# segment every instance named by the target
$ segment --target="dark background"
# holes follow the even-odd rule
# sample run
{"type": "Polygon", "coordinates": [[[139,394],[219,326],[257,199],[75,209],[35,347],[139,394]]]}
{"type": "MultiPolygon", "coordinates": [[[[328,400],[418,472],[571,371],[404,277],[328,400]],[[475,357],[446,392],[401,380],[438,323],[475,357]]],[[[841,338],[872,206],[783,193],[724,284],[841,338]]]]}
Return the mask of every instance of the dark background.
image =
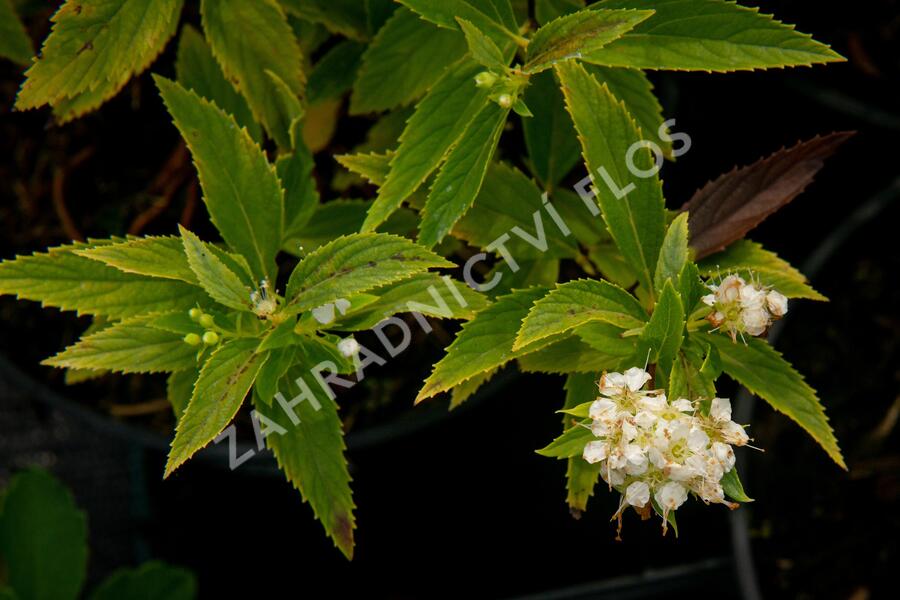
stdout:
{"type": "MultiPolygon", "coordinates": [[[[755,580],[764,597],[813,598],[895,597],[892,570],[898,566],[900,473],[898,369],[898,178],[900,15],[897,1],[875,0],[849,7],[845,2],[759,2],[764,10],[831,45],[850,62],[820,67],[722,75],[661,73],[652,76],[666,113],[693,139],[692,151],[663,170],[669,207],[677,207],[708,179],[798,141],[835,130],[858,130],[805,193],[751,235],[796,265],[812,266],[814,286],[832,302],[794,301],[777,345],[820,393],[851,470],[841,472],[800,428],[759,401],[752,405],[752,433],[764,453],[742,450],[744,486],[757,501],[740,509],[744,519],[735,521],[726,508],[689,502],[678,511],[680,538],[661,538],[658,523],[626,518],[623,543],[614,541],[615,497],[599,487],[586,515],[575,521],[565,508],[564,465],[532,453],[558,433],[563,378],[519,374],[509,369],[468,405],[443,420],[445,400],[410,412],[413,390],[446,340],[430,336],[415,353],[372,379],[407,381],[392,391],[396,407],[362,417],[350,434],[350,456],[358,523],[356,557],[347,563],[267,457],[258,457],[233,474],[219,455],[194,460],[163,483],[165,415],[126,419],[107,418],[110,405],[159,397],[163,386],[153,378],[123,378],[66,389],[59,374],[36,364],[74,339],[86,323],[69,315],[0,297],[0,344],[5,365],[0,371],[0,481],[24,465],[45,465],[71,487],[89,516],[93,580],[118,567],[157,557],[196,570],[202,597],[261,596],[287,589],[292,596],[441,597],[512,597],[582,586],[551,597],[679,597],[687,593],[736,597],[755,580]],[[733,546],[746,535],[750,541],[753,564],[733,546]]],[[[0,68],[0,258],[67,241],[73,232],[100,237],[124,233],[154,205],[166,181],[181,177],[180,190],[143,232],[168,234],[196,199],[189,162],[168,163],[179,141],[146,73],[98,112],[63,127],[53,126],[48,112],[10,113],[20,73],[5,61],[0,68]]],[[[337,133],[335,153],[359,139],[367,121],[356,118],[337,133]]],[[[151,70],[171,74],[173,43],[151,70]]],[[[36,40],[46,35],[46,14],[29,21],[36,40]]],[[[507,154],[520,153],[517,131],[503,138],[507,154]]],[[[318,157],[322,172],[330,170],[330,151],[318,157]]],[[[203,222],[202,204],[195,204],[193,220],[203,222]]],[[[360,391],[348,403],[364,401],[360,391]]]]}

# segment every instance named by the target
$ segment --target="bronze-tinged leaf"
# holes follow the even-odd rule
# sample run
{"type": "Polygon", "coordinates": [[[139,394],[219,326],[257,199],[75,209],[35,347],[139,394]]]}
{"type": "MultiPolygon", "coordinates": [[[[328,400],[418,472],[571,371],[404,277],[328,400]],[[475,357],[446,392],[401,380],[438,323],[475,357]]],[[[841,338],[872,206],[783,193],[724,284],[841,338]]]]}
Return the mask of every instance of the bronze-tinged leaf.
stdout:
{"type": "Polygon", "coordinates": [[[695,250],[697,260],[723,249],[733,242],[742,238],[751,230],[802,192],[822,167],[825,159],[832,155],[840,145],[856,133],[851,131],[833,133],[796,144],[790,148],[781,150],[748,166],[736,168],[712,181],[697,191],[681,209],[689,211],[690,246],[695,250]]]}

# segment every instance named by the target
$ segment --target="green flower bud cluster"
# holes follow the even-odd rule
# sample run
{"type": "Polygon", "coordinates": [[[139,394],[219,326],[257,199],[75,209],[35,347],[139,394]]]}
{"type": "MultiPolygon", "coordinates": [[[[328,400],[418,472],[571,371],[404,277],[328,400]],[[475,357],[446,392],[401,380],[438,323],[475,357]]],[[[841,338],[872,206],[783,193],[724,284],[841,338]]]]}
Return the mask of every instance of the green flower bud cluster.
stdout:
{"type": "Polygon", "coordinates": [[[220,340],[219,334],[213,330],[215,326],[214,316],[204,312],[197,307],[189,309],[188,314],[191,320],[197,323],[206,330],[202,334],[196,333],[188,333],[183,337],[184,342],[191,346],[198,346],[202,344],[205,346],[214,346],[218,344],[220,340]]]}
{"type": "Polygon", "coordinates": [[[490,91],[489,98],[504,109],[511,109],[522,116],[529,117],[533,115],[520,97],[528,82],[527,77],[520,74],[514,69],[507,73],[499,74],[489,71],[482,71],[475,76],[476,87],[490,91]]]}

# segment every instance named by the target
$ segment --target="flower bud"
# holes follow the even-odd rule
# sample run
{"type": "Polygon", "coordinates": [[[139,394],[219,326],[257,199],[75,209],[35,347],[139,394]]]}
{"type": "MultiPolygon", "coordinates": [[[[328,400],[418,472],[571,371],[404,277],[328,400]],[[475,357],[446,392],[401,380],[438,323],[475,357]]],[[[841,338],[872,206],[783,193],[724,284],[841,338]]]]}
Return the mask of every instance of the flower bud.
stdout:
{"type": "Polygon", "coordinates": [[[476,87],[481,88],[489,88],[494,85],[498,78],[497,75],[489,71],[482,71],[475,76],[476,87]]]}
{"type": "Polygon", "coordinates": [[[345,357],[350,357],[358,353],[360,349],[359,343],[353,338],[350,337],[342,340],[338,344],[338,351],[345,357]]]}
{"type": "Polygon", "coordinates": [[[219,341],[219,337],[217,333],[212,331],[208,331],[203,334],[202,339],[203,343],[208,346],[212,346],[216,345],[219,341]]]}
{"type": "Polygon", "coordinates": [[[497,98],[497,102],[501,108],[507,109],[511,107],[513,103],[513,98],[508,94],[502,94],[497,98]]]}
{"type": "Polygon", "coordinates": [[[195,307],[189,310],[188,313],[189,316],[192,321],[198,321],[203,313],[199,308],[195,307]]]}
{"type": "Polygon", "coordinates": [[[787,305],[788,303],[787,297],[777,291],[771,290],[766,296],[766,304],[770,313],[775,317],[782,317],[787,313],[788,309],[787,305]]]}
{"type": "Polygon", "coordinates": [[[206,328],[210,328],[214,326],[214,318],[210,315],[205,313],[199,316],[199,323],[202,327],[206,328]]]}
{"type": "Polygon", "coordinates": [[[191,346],[196,346],[200,344],[202,340],[198,334],[194,333],[190,333],[185,335],[183,339],[185,343],[191,346]]]}

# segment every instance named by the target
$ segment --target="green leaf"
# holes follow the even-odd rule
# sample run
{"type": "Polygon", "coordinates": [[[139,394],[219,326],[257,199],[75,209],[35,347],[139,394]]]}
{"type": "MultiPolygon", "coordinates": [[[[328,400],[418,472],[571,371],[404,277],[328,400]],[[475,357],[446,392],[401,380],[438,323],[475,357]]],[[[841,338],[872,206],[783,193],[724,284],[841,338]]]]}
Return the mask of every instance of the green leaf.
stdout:
{"type": "Polygon", "coordinates": [[[308,103],[313,104],[341,97],[352,88],[362,62],[363,55],[367,47],[361,43],[351,40],[343,40],[327,51],[316,64],[309,77],[306,90],[308,103]]]}
{"type": "Polygon", "coordinates": [[[256,403],[256,411],[277,424],[285,433],[276,430],[265,438],[267,446],[274,452],[280,468],[291,483],[310,504],[314,512],[337,547],[349,558],[353,555],[355,519],[353,513],[355,506],[353,502],[341,423],[335,402],[325,394],[319,384],[306,370],[324,359],[312,352],[307,358],[303,369],[295,369],[279,383],[280,392],[287,398],[293,397],[296,390],[302,398],[292,409],[296,422],[278,406],[269,407],[262,403],[256,403]],[[298,388],[297,380],[304,382],[304,388],[298,388]]]}
{"type": "Polygon", "coordinates": [[[536,302],[523,323],[513,348],[517,350],[545,338],[563,333],[591,321],[600,321],[612,324],[623,329],[629,329],[642,326],[648,316],[637,300],[626,291],[608,282],[585,279],[560,284],[548,294],[536,302]]]}
{"type": "Polygon", "coordinates": [[[450,67],[419,104],[400,138],[400,144],[391,161],[391,169],[363,226],[363,231],[372,231],[379,225],[410,195],[419,187],[444,159],[462,135],[468,125],[488,103],[487,90],[475,87],[474,76],[483,69],[479,64],[464,59],[450,67]]]}
{"type": "Polygon", "coordinates": [[[178,310],[186,311],[206,298],[200,289],[180,281],[166,281],[124,272],[91,259],[77,255],[73,252],[91,247],[82,243],[53,248],[48,252],[19,257],[0,263],[0,294],[12,294],[21,299],[40,301],[43,306],[75,311],[79,314],[90,314],[119,319],[148,313],[178,310]]]}
{"type": "Polygon", "coordinates": [[[615,370],[622,361],[621,357],[607,354],[598,351],[577,337],[568,337],[543,348],[527,353],[517,358],[520,369],[525,372],[567,374],[574,373],[595,373],[605,370],[615,370]]]}
{"type": "Polygon", "coordinates": [[[176,237],[147,237],[89,247],[72,251],[77,255],[95,260],[125,272],[152,277],[182,281],[193,285],[197,285],[197,280],[188,263],[181,240],[176,237]]]}
{"type": "Polygon", "coordinates": [[[485,384],[494,376],[500,368],[487,371],[473,377],[455,387],[451,391],[451,398],[449,410],[452,410],[458,407],[464,402],[470,398],[485,384]]]}
{"type": "Polygon", "coordinates": [[[365,153],[338,155],[335,158],[340,164],[352,172],[361,176],[376,185],[382,185],[386,179],[390,171],[390,163],[393,157],[393,152],[383,153],[365,153]]]}
{"type": "Polygon", "coordinates": [[[693,262],[687,262],[679,274],[677,282],[677,289],[681,297],[685,312],[688,317],[696,310],[701,299],[707,292],[707,288],[703,285],[697,265],[693,262]]]}
{"type": "Polygon", "coordinates": [[[673,399],[685,398],[691,400],[703,399],[708,400],[716,396],[715,381],[715,375],[709,372],[706,362],[710,360],[710,354],[704,355],[689,351],[686,343],[676,356],[669,374],[668,387],[669,397],[673,399]]]}
{"type": "Polygon", "coordinates": [[[668,136],[667,127],[662,130],[667,135],[665,139],[660,136],[660,128],[664,121],[661,105],[653,92],[654,87],[644,72],[637,69],[607,67],[596,65],[585,65],[587,70],[600,82],[606,84],[613,96],[622,101],[640,129],[643,139],[655,142],[667,158],[673,158],[672,138],[668,136]]]}
{"type": "MultiPolygon", "coordinates": [[[[630,146],[640,138],[640,132],[624,105],[613,96],[605,84],[600,84],[579,65],[571,62],[563,62],[556,65],[568,109],[572,117],[582,145],[582,150],[589,173],[596,180],[598,173],[602,182],[597,182],[599,203],[609,232],[624,257],[637,271],[638,281],[653,294],[653,276],[665,230],[665,216],[661,185],[656,173],[649,177],[637,177],[629,171],[626,158],[630,146]]],[[[641,148],[634,155],[633,166],[645,172],[652,168],[654,161],[649,150],[641,148]]]]}
{"type": "Polygon", "coordinates": [[[571,427],[545,447],[537,451],[538,454],[547,457],[554,457],[559,459],[576,457],[580,457],[583,453],[585,445],[595,439],[589,427],[583,426],[590,421],[585,421],[582,423],[578,423],[571,427]]]}
{"type": "Polygon", "coordinates": [[[523,261],[531,257],[544,259],[573,257],[579,254],[577,242],[562,233],[546,211],[540,189],[530,179],[517,169],[501,163],[491,163],[480,192],[471,208],[453,227],[452,235],[477,247],[485,248],[505,234],[510,237],[506,244],[511,255],[523,261]],[[545,240],[547,251],[543,252],[521,238],[520,234],[526,234],[539,241],[545,240]]]}
{"type": "Polygon", "coordinates": [[[302,71],[303,57],[286,16],[278,3],[273,0],[260,0],[252,2],[234,2],[230,0],[202,0],[201,11],[204,30],[213,53],[227,77],[245,97],[254,115],[281,147],[290,147],[285,138],[285,119],[280,90],[277,83],[266,71],[270,71],[285,84],[292,95],[299,98],[304,93],[305,77],[302,71]]]}
{"type": "Polygon", "coordinates": [[[441,76],[444,69],[455,62],[465,53],[466,45],[464,38],[459,32],[438,28],[418,18],[415,13],[401,6],[395,12],[376,36],[363,55],[362,62],[351,96],[350,114],[358,114],[387,110],[406,105],[421,97],[441,76]]]}
{"type": "Polygon", "coordinates": [[[736,502],[746,503],[754,501],[745,493],[736,468],[733,468],[722,477],[720,482],[726,495],[736,502]]]}
{"type": "Polygon", "coordinates": [[[554,337],[517,351],[513,351],[513,343],[521,323],[534,301],[546,294],[547,288],[534,287],[524,290],[519,290],[500,298],[493,304],[479,313],[474,319],[464,324],[456,338],[447,349],[447,354],[438,362],[416,398],[416,403],[453,388],[479,374],[494,369],[519,356],[553,342],[554,337]]]}
{"type": "Polygon", "coordinates": [[[503,46],[512,40],[519,41],[516,33],[510,29],[510,24],[514,30],[515,25],[508,22],[509,16],[505,19],[498,13],[492,0],[396,0],[417,13],[423,18],[439,26],[450,29],[458,29],[457,18],[461,18],[470,22],[487,35],[499,46],[503,46]]]}
{"type": "Polygon", "coordinates": [[[531,77],[529,86],[525,89],[524,100],[533,113],[533,117],[521,120],[532,173],[541,181],[544,188],[550,191],[567,175],[578,162],[580,157],[580,146],[571,120],[566,111],[564,99],[552,72],[538,73],[531,77]]]}
{"type": "MultiPolygon", "coordinates": [[[[759,14],[757,8],[743,7],[733,2],[720,0],[658,0],[653,3],[655,15],[615,42],[583,56],[583,60],[604,65],[648,69],[700,70],[720,72],[790,66],[804,66],[845,60],[827,46],[815,41],[808,35],[795,31],[793,26],[782,24],[768,15],[759,14]]],[[[590,5],[594,8],[610,9],[631,8],[644,4],[633,0],[606,0],[590,5]]]]}
{"type": "Polygon", "coordinates": [[[579,57],[599,49],[617,39],[654,14],[652,10],[599,10],[585,9],[580,11],[560,17],[546,24],[535,32],[528,46],[528,55],[523,70],[527,73],[536,73],[550,68],[558,62],[579,57]]]}
{"type": "Polygon", "coordinates": [[[847,468],[823,408],[814,390],[805,382],[803,378],[780,354],[764,341],[751,337],[746,344],[734,343],[725,335],[713,333],[702,336],[704,340],[709,342],[718,350],[724,371],[754,394],[764,399],[774,408],[794,420],[814,438],[840,467],[847,468]]]}
{"type": "Polygon", "coordinates": [[[259,340],[252,338],[237,338],[224,343],[213,352],[200,371],[190,402],[178,423],[165,469],[164,478],[169,476],[195,453],[215,438],[234,418],[267,358],[267,354],[254,354],[259,340]]]}
{"type": "Polygon", "coordinates": [[[187,23],[182,30],[177,52],[176,65],[177,80],[184,88],[193,90],[200,96],[212,102],[232,116],[239,125],[246,128],[253,139],[257,141],[261,141],[261,127],[255,120],[244,97],[240,95],[226,78],[201,33],[187,23]]]}
{"type": "Polygon", "coordinates": [[[341,331],[358,331],[370,329],[386,318],[395,314],[409,312],[416,312],[433,317],[470,320],[490,304],[485,296],[475,291],[466,284],[432,273],[424,273],[404,280],[375,289],[371,293],[377,297],[373,302],[364,305],[358,310],[352,310],[344,317],[338,318],[332,327],[341,331]],[[462,298],[464,305],[458,300],[457,295],[462,298]]]}
{"type": "Polygon", "coordinates": [[[565,15],[582,9],[585,5],[585,0],[535,0],[534,7],[535,17],[539,24],[543,25],[548,23],[553,20],[565,15]]]}
{"type": "Polygon", "coordinates": [[[677,283],[679,275],[690,258],[688,244],[689,235],[687,221],[688,213],[682,213],[672,221],[668,228],[661,247],[654,277],[654,284],[657,289],[661,289],[668,279],[672,279],[673,283],[677,283]]]}
{"type": "Polygon", "coordinates": [[[167,377],[167,398],[171,404],[176,421],[180,420],[190,401],[193,391],[194,385],[199,375],[199,368],[191,369],[173,372],[167,377]]]}
{"type": "Polygon", "coordinates": [[[669,374],[673,362],[684,338],[685,322],[685,311],[680,297],[673,284],[671,279],[667,279],[650,319],[639,336],[638,351],[638,359],[647,360],[644,355],[649,351],[649,362],[657,364],[663,374],[669,374]]]}
{"type": "Polygon", "coordinates": [[[90,596],[90,600],[138,600],[142,599],[151,600],[163,598],[167,600],[193,600],[197,594],[197,585],[194,575],[186,569],[171,566],[158,561],[149,561],[136,568],[119,569],[102,582],[90,596]]]}
{"type": "Polygon", "coordinates": [[[211,219],[230,247],[247,258],[257,279],[267,277],[274,282],[275,268],[274,260],[282,242],[284,223],[284,194],[274,169],[268,162],[260,147],[251,139],[246,131],[237,127],[234,119],[206,100],[167,79],[155,77],[158,88],[176,124],[192,153],[211,219]]]}
{"type": "Polygon", "coordinates": [[[285,10],[306,20],[324,25],[329,31],[343,35],[355,40],[364,40],[369,34],[368,20],[365,6],[370,2],[360,2],[360,0],[281,0],[285,10]]]}
{"type": "Polygon", "coordinates": [[[85,579],[87,564],[87,527],[85,514],[78,509],[69,491],[45,471],[29,470],[14,476],[5,491],[0,508],[0,553],[5,564],[4,578],[22,600],[75,600],[78,596],[85,579]]]}
{"type": "MultiPolygon", "coordinates": [[[[302,229],[297,236],[288,242],[293,246],[286,246],[284,250],[303,257],[306,253],[333,241],[337,237],[355,235],[359,230],[371,205],[370,201],[355,199],[337,199],[319,205],[307,224],[302,229]]],[[[379,232],[390,233],[410,237],[414,232],[418,218],[411,210],[401,209],[396,212],[379,228],[379,232]]]]}
{"type": "Polygon", "coordinates": [[[502,52],[492,40],[477,27],[469,21],[458,17],[457,22],[464,35],[469,51],[470,56],[477,62],[490,70],[502,73],[506,70],[507,62],[502,52]]]}
{"type": "Polygon", "coordinates": [[[727,249],[707,257],[698,263],[700,273],[707,277],[717,277],[721,274],[736,272],[746,279],[757,281],[766,286],[771,286],[779,292],[790,298],[803,298],[824,301],[828,299],[812,288],[804,275],[774,253],[763,248],[761,244],[747,240],[740,240],[730,245],[727,249]]]}
{"type": "Polygon", "coordinates": [[[609,356],[624,358],[634,356],[636,352],[636,342],[634,337],[623,337],[623,330],[608,323],[600,321],[593,321],[575,328],[576,335],[596,351],[609,356]]]}
{"type": "Polygon", "coordinates": [[[278,391],[277,386],[289,369],[295,365],[297,356],[297,349],[292,345],[271,350],[268,359],[261,369],[254,385],[254,401],[261,401],[268,406],[272,405],[275,395],[278,391]]]}
{"type": "Polygon", "coordinates": [[[212,299],[227,307],[237,310],[250,311],[249,303],[250,289],[242,283],[240,278],[210,251],[206,245],[196,235],[179,225],[179,230],[181,234],[185,253],[191,268],[200,284],[212,299]]]}
{"type": "MultiPolygon", "coordinates": [[[[585,511],[588,500],[593,494],[595,486],[599,477],[601,463],[589,464],[580,455],[568,459],[566,476],[567,482],[567,502],[571,510],[580,511],[585,511]]],[[[564,408],[569,409],[595,400],[598,394],[595,374],[587,373],[569,375],[565,381],[566,397],[564,408]]]]}
{"type": "Polygon", "coordinates": [[[440,242],[473,204],[480,190],[489,165],[503,131],[509,111],[491,102],[474,119],[447,158],[433,184],[421,214],[422,220],[419,231],[418,243],[430,248],[440,242]]]}
{"type": "Polygon", "coordinates": [[[285,195],[284,199],[285,209],[285,240],[301,234],[318,207],[320,198],[313,175],[313,170],[315,166],[314,159],[302,140],[298,140],[298,144],[290,154],[280,156],[276,162],[276,172],[282,183],[285,195]]]}
{"type": "Polygon", "coordinates": [[[5,57],[17,63],[26,65],[30,63],[34,52],[32,42],[28,34],[17,15],[11,0],[0,0],[0,57],[5,57]]]}
{"type": "Polygon", "coordinates": [[[388,234],[368,233],[341,237],[309,254],[297,266],[291,274],[287,287],[286,297],[288,301],[285,309],[291,314],[314,308],[348,295],[365,291],[409,277],[433,267],[453,267],[452,263],[406,239],[388,234]]]}
{"type": "Polygon", "coordinates": [[[185,343],[180,335],[154,326],[155,315],[138,317],[115,323],[95,333],[88,335],[62,352],[43,361],[44,365],[81,369],[104,369],[126,373],[148,373],[177,371],[194,367],[197,349],[185,343]]]}
{"type": "Polygon", "coordinates": [[[43,45],[36,61],[29,69],[16,101],[17,110],[36,108],[46,104],[58,107],[57,113],[63,121],[76,117],[98,106],[118,92],[132,76],[145,70],[161,51],[176,29],[182,4],[180,0],[67,0],[52,17],[53,28],[43,45]]]}

